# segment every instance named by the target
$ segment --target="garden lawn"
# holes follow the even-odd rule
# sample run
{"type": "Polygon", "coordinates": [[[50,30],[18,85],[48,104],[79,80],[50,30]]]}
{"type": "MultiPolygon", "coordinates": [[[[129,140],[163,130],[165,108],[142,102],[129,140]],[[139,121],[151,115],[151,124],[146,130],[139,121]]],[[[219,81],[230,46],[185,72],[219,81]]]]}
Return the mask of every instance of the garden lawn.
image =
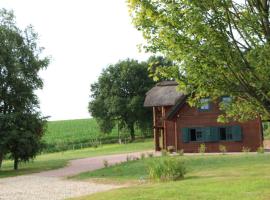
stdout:
{"type": "Polygon", "coordinates": [[[2,168],[0,171],[0,178],[11,176],[21,175],[26,174],[48,170],[64,167],[68,162],[69,160],[104,155],[116,154],[141,151],[153,149],[153,144],[152,140],[147,140],[144,142],[136,142],[128,144],[112,144],[100,146],[97,148],[87,148],[79,150],[75,150],[48,154],[44,154],[37,156],[35,160],[27,163],[21,163],[18,171],[14,171],[12,167],[13,167],[13,161],[4,161],[2,168]]]}
{"type": "MultiPolygon", "coordinates": [[[[224,155],[202,156],[190,156],[176,157],[176,159],[184,159],[188,172],[186,176],[183,180],[172,182],[149,183],[133,186],[129,188],[119,189],[103,193],[99,193],[85,197],[79,198],[79,200],[103,200],[107,199],[114,200],[176,200],[217,200],[229,200],[233,199],[242,200],[266,200],[270,199],[270,154],[261,155],[253,154],[243,154],[241,155],[224,155]]],[[[150,162],[154,162],[158,159],[164,158],[149,158],[144,160],[134,161],[111,167],[98,170],[91,173],[84,173],[74,177],[79,179],[96,178],[105,178],[114,181],[138,181],[147,180],[147,167],[150,162]]]]}

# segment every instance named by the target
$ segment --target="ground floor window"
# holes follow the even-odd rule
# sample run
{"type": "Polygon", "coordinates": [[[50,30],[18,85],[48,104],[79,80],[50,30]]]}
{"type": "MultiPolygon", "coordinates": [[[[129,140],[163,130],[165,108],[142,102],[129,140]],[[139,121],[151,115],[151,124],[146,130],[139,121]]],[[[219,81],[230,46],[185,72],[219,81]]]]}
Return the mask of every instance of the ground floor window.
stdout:
{"type": "Polygon", "coordinates": [[[241,141],[242,139],[242,134],[241,127],[239,126],[225,126],[223,127],[208,127],[184,128],[181,130],[182,134],[181,133],[183,142],[194,142],[198,141],[203,142],[208,142],[227,141],[241,141]]]}

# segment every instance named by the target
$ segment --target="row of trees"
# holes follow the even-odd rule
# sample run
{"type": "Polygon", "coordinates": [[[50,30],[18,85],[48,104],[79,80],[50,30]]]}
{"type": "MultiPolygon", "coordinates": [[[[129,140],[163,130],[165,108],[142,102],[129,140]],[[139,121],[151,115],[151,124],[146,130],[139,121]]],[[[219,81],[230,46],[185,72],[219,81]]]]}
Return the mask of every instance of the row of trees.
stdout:
{"type": "Polygon", "coordinates": [[[38,73],[41,69],[45,69],[49,63],[49,58],[40,58],[41,49],[37,46],[37,35],[30,26],[24,30],[20,30],[16,25],[13,13],[3,9],[0,12],[0,168],[5,155],[14,160],[14,169],[18,169],[19,162],[26,161],[35,157],[35,155],[41,150],[41,138],[44,132],[45,124],[46,120],[41,115],[39,111],[39,103],[34,91],[42,88],[43,83],[38,73]]]}

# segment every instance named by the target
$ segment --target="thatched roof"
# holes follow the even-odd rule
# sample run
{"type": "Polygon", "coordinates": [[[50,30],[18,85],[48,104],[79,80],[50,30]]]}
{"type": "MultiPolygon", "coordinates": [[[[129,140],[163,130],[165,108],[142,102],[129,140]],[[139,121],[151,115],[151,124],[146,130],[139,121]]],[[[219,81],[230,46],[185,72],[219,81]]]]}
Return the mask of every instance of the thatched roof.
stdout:
{"type": "Polygon", "coordinates": [[[177,90],[178,83],[174,81],[164,81],[159,83],[145,94],[147,95],[146,96],[144,104],[145,107],[166,106],[174,106],[178,100],[184,97],[185,95],[177,90]]]}

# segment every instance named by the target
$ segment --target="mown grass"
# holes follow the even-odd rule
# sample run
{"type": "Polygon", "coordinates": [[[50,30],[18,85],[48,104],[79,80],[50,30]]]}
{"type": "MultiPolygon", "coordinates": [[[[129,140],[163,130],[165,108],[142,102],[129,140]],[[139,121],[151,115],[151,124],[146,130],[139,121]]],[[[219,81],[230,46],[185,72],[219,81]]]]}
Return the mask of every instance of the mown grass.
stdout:
{"type": "Polygon", "coordinates": [[[115,154],[122,153],[139,151],[148,150],[153,148],[153,144],[152,140],[147,140],[144,142],[136,142],[128,144],[114,144],[104,145],[97,148],[87,148],[79,150],[74,150],[56,153],[44,154],[37,156],[35,160],[27,163],[21,163],[18,171],[14,171],[12,167],[13,163],[12,161],[4,161],[2,168],[0,171],[0,178],[19,175],[26,174],[59,168],[65,166],[69,160],[95,156],[115,154]]]}
{"type": "MultiPolygon", "coordinates": [[[[128,198],[130,200],[194,200],[214,200],[218,199],[225,200],[233,199],[244,200],[265,200],[270,199],[270,155],[243,154],[241,155],[226,155],[204,156],[187,156],[175,158],[185,160],[188,173],[183,180],[172,182],[149,183],[140,185],[136,184],[132,187],[114,190],[103,193],[99,193],[77,199],[84,200],[103,200],[107,199],[114,200],[123,200],[128,198]]],[[[161,158],[151,158],[138,161],[133,161],[119,165],[103,169],[90,173],[84,173],[75,177],[79,179],[96,178],[105,178],[116,182],[127,181],[136,181],[148,178],[147,167],[150,162],[155,162],[156,159],[163,159],[161,158]]]]}

